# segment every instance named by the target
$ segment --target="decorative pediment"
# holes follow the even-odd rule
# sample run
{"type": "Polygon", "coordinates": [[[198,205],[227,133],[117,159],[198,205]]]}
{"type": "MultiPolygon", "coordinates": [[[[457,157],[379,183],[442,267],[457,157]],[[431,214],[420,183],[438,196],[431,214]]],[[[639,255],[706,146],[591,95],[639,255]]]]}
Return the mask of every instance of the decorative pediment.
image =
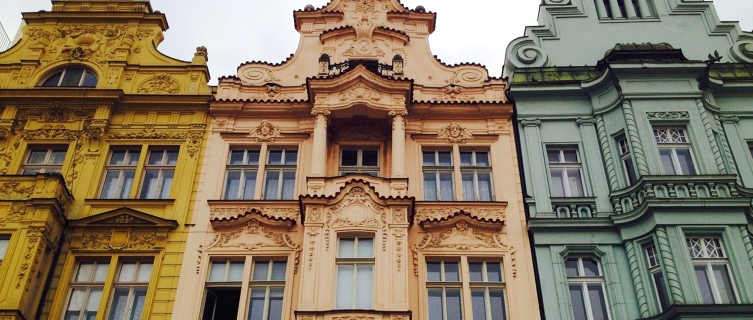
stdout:
{"type": "Polygon", "coordinates": [[[122,208],[102,213],[82,219],[70,221],[69,225],[73,230],[73,237],[71,243],[71,249],[90,250],[151,250],[164,248],[167,242],[167,233],[178,226],[177,221],[164,219],[142,212],[128,208],[122,208]]]}
{"type": "Polygon", "coordinates": [[[471,225],[486,226],[495,226],[492,228],[500,228],[505,224],[506,218],[505,212],[507,204],[506,202],[472,203],[468,203],[461,207],[452,207],[440,202],[424,202],[417,206],[414,222],[423,226],[431,228],[431,224],[441,224],[458,219],[466,219],[471,225]]]}
{"type": "Polygon", "coordinates": [[[266,225],[288,229],[295,224],[299,216],[299,206],[297,202],[280,203],[264,201],[255,201],[253,206],[248,206],[248,201],[209,201],[210,209],[210,221],[215,228],[231,227],[245,224],[251,220],[257,220],[261,219],[266,225]]]}
{"type": "Polygon", "coordinates": [[[412,88],[412,81],[385,78],[369,70],[366,66],[360,64],[337,76],[324,78],[311,78],[307,80],[308,84],[310,100],[315,102],[315,108],[324,108],[331,111],[345,109],[357,104],[365,105],[371,108],[388,111],[397,109],[405,110],[407,100],[412,88]]]}
{"type": "Polygon", "coordinates": [[[175,229],[178,225],[177,221],[164,219],[136,210],[124,207],[85,218],[77,220],[71,220],[69,224],[73,228],[117,227],[137,227],[164,228],[175,229]]]}

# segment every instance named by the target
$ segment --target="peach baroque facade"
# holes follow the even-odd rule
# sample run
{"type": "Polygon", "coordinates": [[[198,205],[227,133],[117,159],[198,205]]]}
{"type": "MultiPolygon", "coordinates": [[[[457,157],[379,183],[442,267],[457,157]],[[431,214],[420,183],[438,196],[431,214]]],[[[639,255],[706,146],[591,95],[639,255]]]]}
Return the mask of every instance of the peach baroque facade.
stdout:
{"type": "Polygon", "coordinates": [[[248,62],[239,67],[237,76],[221,77],[210,110],[212,118],[195,210],[180,277],[173,319],[259,319],[274,315],[283,319],[472,319],[474,314],[485,314],[494,319],[539,319],[531,252],[528,241],[512,122],[513,106],[506,99],[507,80],[490,77],[485,67],[474,64],[446,65],[431,55],[427,38],[435,29],[436,14],[419,8],[408,10],[396,0],[334,0],[322,8],[307,7],[294,13],[295,26],[301,35],[298,51],[284,63],[248,62]]]}

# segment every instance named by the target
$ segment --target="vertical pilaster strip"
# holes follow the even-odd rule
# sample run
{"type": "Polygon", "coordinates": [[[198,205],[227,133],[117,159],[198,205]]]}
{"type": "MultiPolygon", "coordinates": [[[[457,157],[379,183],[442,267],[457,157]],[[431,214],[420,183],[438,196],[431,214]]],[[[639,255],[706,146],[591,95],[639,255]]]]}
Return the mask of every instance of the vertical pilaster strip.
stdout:
{"type": "Polygon", "coordinates": [[[708,139],[720,174],[729,173],[726,167],[714,132],[711,126],[711,122],[709,118],[709,115],[700,99],[696,99],[697,106],[704,128],[706,134],[708,139]]]}
{"type": "Polygon", "coordinates": [[[639,309],[642,317],[648,317],[649,315],[648,303],[646,297],[646,293],[643,286],[640,271],[640,266],[637,257],[637,255],[633,241],[628,241],[625,245],[627,250],[628,260],[630,268],[631,275],[635,289],[637,298],[638,298],[639,309]]]}
{"type": "Polygon", "coordinates": [[[576,122],[580,128],[584,159],[586,160],[584,168],[589,174],[592,191],[596,198],[597,212],[603,212],[612,211],[612,207],[609,198],[609,190],[606,189],[604,183],[606,176],[600,155],[601,151],[595,147],[599,144],[595,128],[596,120],[593,118],[577,118],[576,122]]]}
{"type": "Polygon", "coordinates": [[[732,134],[736,136],[734,138],[740,139],[739,135],[736,129],[735,123],[740,119],[736,117],[724,118],[720,118],[718,114],[714,114],[714,118],[716,122],[718,129],[727,128],[722,126],[730,123],[730,127],[734,130],[724,130],[724,134],[720,134],[720,139],[725,156],[728,160],[729,169],[731,174],[736,174],[737,176],[738,182],[740,182],[741,177],[736,163],[733,156],[727,135],[732,134]],[[724,123],[721,121],[724,120],[724,123]]]}
{"type": "Polygon", "coordinates": [[[646,0],[638,0],[638,5],[640,12],[641,19],[642,18],[647,18],[652,17],[652,13],[650,8],[646,0]]]}
{"type": "Polygon", "coordinates": [[[531,175],[531,184],[536,207],[536,212],[532,212],[533,215],[544,214],[553,214],[552,209],[549,190],[548,175],[545,162],[545,151],[541,139],[539,127],[542,123],[540,119],[522,119],[520,122],[524,130],[526,142],[526,146],[529,162],[529,171],[531,175]]]}
{"type": "Polygon", "coordinates": [[[632,103],[627,99],[623,104],[623,111],[626,123],[627,136],[630,143],[631,148],[633,152],[638,171],[641,176],[648,175],[649,171],[646,160],[638,130],[636,120],[633,112],[632,103]]]}
{"type": "Polygon", "coordinates": [[[325,175],[326,167],[326,157],[327,125],[327,117],[331,112],[327,110],[316,110],[311,112],[315,119],[315,125],[313,135],[313,140],[311,168],[311,175],[321,177],[325,175]]]}
{"type": "Polygon", "coordinates": [[[623,3],[627,16],[627,18],[634,19],[638,18],[635,9],[631,0],[619,0],[624,2],[623,3]]]}
{"type": "Polygon", "coordinates": [[[678,274],[674,263],[673,256],[670,249],[669,242],[666,230],[664,227],[658,227],[656,230],[657,243],[661,258],[662,263],[666,272],[667,280],[673,303],[681,304],[685,303],[681,285],[680,283],[678,274]]]}
{"type": "Polygon", "coordinates": [[[622,19],[624,18],[619,7],[618,1],[622,1],[620,0],[609,0],[610,2],[610,7],[612,14],[612,18],[615,19],[622,19]]]}
{"type": "Polygon", "coordinates": [[[750,233],[748,232],[747,227],[748,226],[739,226],[740,230],[747,254],[752,264],[753,264],[753,240],[750,233]]]}
{"type": "Polygon", "coordinates": [[[392,111],[388,114],[392,117],[392,177],[405,177],[405,117],[408,113],[402,109],[397,111],[392,111]]]}
{"type": "Polygon", "coordinates": [[[609,143],[609,137],[607,133],[602,115],[596,116],[597,128],[597,132],[601,149],[602,155],[604,159],[607,175],[611,190],[617,190],[619,186],[617,179],[617,173],[613,157],[611,153],[611,149],[609,143]]]}
{"type": "Polygon", "coordinates": [[[605,4],[604,4],[603,0],[595,0],[598,16],[601,19],[607,19],[609,16],[606,10],[605,4]]]}

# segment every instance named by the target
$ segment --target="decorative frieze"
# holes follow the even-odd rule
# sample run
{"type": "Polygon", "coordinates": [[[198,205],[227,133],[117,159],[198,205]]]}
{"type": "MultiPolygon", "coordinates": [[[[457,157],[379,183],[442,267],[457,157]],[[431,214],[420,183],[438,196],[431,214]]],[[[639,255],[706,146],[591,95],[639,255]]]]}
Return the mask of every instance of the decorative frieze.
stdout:
{"type": "Polygon", "coordinates": [[[663,112],[646,112],[647,119],[652,120],[685,120],[690,118],[689,112],[685,111],[667,111],[663,112]]]}

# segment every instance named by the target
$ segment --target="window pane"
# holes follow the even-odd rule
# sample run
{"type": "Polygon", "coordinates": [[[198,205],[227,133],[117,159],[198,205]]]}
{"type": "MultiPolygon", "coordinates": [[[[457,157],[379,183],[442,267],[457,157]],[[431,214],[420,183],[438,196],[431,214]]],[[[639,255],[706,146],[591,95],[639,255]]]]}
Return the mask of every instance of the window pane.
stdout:
{"type": "Polygon", "coordinates": [[[248,318],[250,320],[263,320],[264,305],[266,292],[266,288],[253,288],[251,291],[251,296],[249,305],[248,318]]]}
{"type": "Polygon", "coordinates": [[[363,166],[378,166],[378,150],[363,150],[362,152],[363,156],[362,163],[363,166]]]}
{"type": "Polygon", "coordinates": [[[173,170],[162,170],[163,177],[163,181],[161,190],[160,199],[168,199],[170,195],[174,172],[173,170]]]}
{"type": "Polygon", "coordinates": [[[126,310],[128,301],[129,289],[125,288],[117,288],[114,293],[112,299],[110,312],[107,319],[114,320],[123,320],[125,315],[126,310]]]}
{"type": "Polygon", "coordinates": [[[581,169],[568,169],[567,171],[569,183],[570,197],[582,197],[584,196],[582,180],[581,179],[581,169]]]}
{"type": "Polygon", "coordinates": [[[164,150],[154,150],[150,151],[149,156],[147,163],[149,165],[161,165],[163,162],[164,154],[164,150]]]}
{"type": "Polygon", "coordinates": [[[558,149],[554,150],[547,150],[547,154],[548,162],[551,163],[559,163],[560,161],[560,150],[558,149]]]}
{"type": "Polygon", "coordinates": [[[696,173],[693,163],[690,150],[688,149],[681,149],[677,148],[676,152],[678,160],[682,174],[689,175],[695,175],[696,173]]]}
{"type": "Polygon", "coordinates": [[[423,176],[424,178],[424,186],[423,190],[424,194],[424,200],[429,201],[437,201],[436,176],[436,172],[432,171],[424,172],[423,176]]]}
{"type": "Polygon", "coordinates": [[[73,68],[75,69],[66,69],[63,76],[63,79],[60,86],[79,86],[79,84],[83,75],[84,71],[83,69],[73,68]]]}
{"type": "Polygon", "coordinates": [[[443,281],[455,281],[453,282],[459,281],[459,266],[457,262],[446,262],[444,263],[445,275],[445,280],[443,281]]]}
{"type": "Polygon", "coordinates": [[[473,165],[472,160],[472,152],[460,152],[460,166],[471,166],[473,165]]]}
{"type": "Polygon", "coordinates": [[[42,85],[43,86],[47,87],[54,86],[58,86],[60,79],[62,75],[62,72],[61,72],[52,76],[45,81],[42,85]]]}
{"type": "Polygon", "coordinates": [[[490,304],[491,310],[492,320],[501,320],[505,319],[506,313],[505,309],[504,296],[504,292],[501,290],[490,290],[489,294],[490,296],[490,304]]]}
{"type": "Polygon", "coordinates": [[[241,172],[240,170],[228,170],[226,174],[226,182],[224,199],[229,200],[234,200],[238,199],[238,195],[240,186],[241,172]]]}
{"type": "Polygon", "coordinates": [[[595,276],[600,276],[599,267],[598,269],[598,264],[595,260],[587,258],[583,258],[585,259],[582,259],[584,274],[584,276],[590,277],[595,276]]]}
{"type": "Polygon", "coordinates": [[[87,71],[85,74],[85,76],[82,86],[87,87],[95,87],[97,83],[97,79],[95,75],[92,73],[87,71]]]}
{"type": "Polygon", "coordinates": [[[228,277],[227,281],[241,281],[243,276],[244,262],[240,261],[231,261],[229,267],[228,277]]]}
{"type": "Polygon", "coordinates": [[[274,165],[281,165],[282,163],[282,155],[283,151],[281,150],[270,150],[269,153],[267,164],[274,165]]]}
{"type": "Polygon", "coordinates": [[[228,164],[235,165],[240,165],[244,164],[244,150],[233,150],[230,152],[228,164]]]}
{"type": "Polygon", "coordinates": [[[270,290],[269,307],[267,319],[270,320],[280,320],[282,315],[283,302],[284,290],[283,288],[271,288],[270,290]]]}
{"type": "Polygon", "coordinates": [[[165,164],[173,166],[177,164],[177,161],[179,152],[176,150],[168,150],[167,153],[167,163],[165,164]]]}
{"type": "Polygon", "coordinates": [[[441,281],[441,263],[439,262],[427,262],[427,281],[441,281]]]}
{"type": "Polygon", "coordinates": [[[353,238],[341,238],[339,242],[339,252],[338,257],[343,258],[350,258],[355,257],[355,239],[353,238]]]}
{"type": "Polygon", "coordinates": [[[712,265],[712,268],[719,293],[721,300],[720,302],[725,304],[736,303],[735,299],[730,278],[727,269],[726,265],[712,265]]]}
{"type": "Polygon", "coordinates": [[[441,166],[451,166],[452,164],[452,153],[449,151],[439,151],[438,154],[438,165],[441,166]]]}
{"type": "Polygon", "coordinates": [[[96,267],[93,280],[95,282],[104,282],[107,278],[108,271],[109,267],[109,263],[99,263],[96,267]]]}
{"type": "Polygon", "coordinates": [[[624,159],[624,163],[627,174],[627,178],[629,183],[631,184],[637,181],[637,176],[633,162],[631,157],[627,157],[629,158],[624,159]]]}
{"type": "Polygon", "coordinates": [[[567,277],[577,277],[579,276],[578,267],[578,259],[568,259],[565,261],[565,265],[566,273],[567,277]]]}
{"type": "Polygon", "coordinates": [[[577,163],[578,161],[577,151],[575,150],[563,150],[564,161],[570,163],[577,163]]]}
{"type": "Polygon", "coordinates": [[[373,250],[373,239],[371,238],[359,238],[358,241],[358,257],[361,258],[369,258],[374,257],[373,250]]]}
{"type": "Polygon", "coordinates": [[[29,157],[27,161],[27,164],[44,164],[47,154],[47,150],[45,149],[34,149],[30,151],[29,157]]]}
{"type": "Polygon", "coordinates": [[[286,261],[274,261],[273,263],[272,276],[271,280],[278,280],[280,281],[285,280],[286,271],[286,267],[287,267],[286,261]]]}
{"type": "Polygon", "coordinates": [[[694,266],[695,273],[698,280],[704,302],[704,304],[714,304],[713,294],[712,296],[711,286],[706,272],[706,266],[702,265],[700,266],[694,266]]]}
{"type": "Polygon", "coordinates": [[[278,199],[278,193],[280,181],[280,171],[276,170],[268,170],[266,173],[266,185],[264,194],[264,198],[268,200],[273,200],[278,199]]]}
{"type": "Polygon", "coordinates": [[[435,165],[435,152],[433,151],[429,152],[423,152],[423,165],[430,166],[435,165]]]}
{"type": "Polygon", "coordinates": [[[429,320],[443,320],[442,295],[442,289],[428,289],[428,302],[429,316],[429,320]]]}
{"type": "Polygon", "coordinates": [[[492,190],[491,173],[487,172],[486,173],[480,172],[482,173],[478,173],[478,186],[479,190],[478,201],[492,201],[492,190]]]}
{"type": "Polygon", "coordinates": [[[75,315],[74,319],[76,319],[83,306],[86,293],[86,289],[80,289],[76,288],[71,291],[71,293],[66,314],[66,318],[68,318],[68,314],[75,315]]]}
{"type": "Polygon", "coordinates": [[[295,176],[296,172],[294,171],[287,170],[283,172],[283,179],[282,200],[291,200],[294,198],[295,180],[295,176]]]}
{"type": "Polygon", "coordinates": [[[672,158],[672,153],[671,149],[661,149],[659,150],[660,156],[660,158],[665,171],[665,174],[670,175],[674,175],[676,174],[672,158]]]}
{"type": "Polygon", "coordinates": [[[65,159],[66,151],[65,149],[59,150],[61,149],[53,149],[51,153],[50,162],[51,164],[55,164],[59,165],[63,163],[65,159]]]}
{"type": "Polygon", "coordinates": [[[669,305],[669,298],[664,281],[663,272],[657,272],[653,274],[654,283],[662,310],[666,309],[669,305]]]}
{"type": "Polygon", "coordinates": [[[86,305],[86,308],[87,314],[92,311],[95,315],[98,308],[102,294],[102,289],[98,288],[94,289],[95,288],[91,289],[90,288],[89,294],[86,305]]]}
{"type": "Polygon", "coordinates": [[[9,244],[9,240],[8,238],[0,237],[0,261],[1,263],[7,251],[9,244]]]}
{"type": "Polygon", "coordinates": [[[445,201],[454,201],[454,193],[452,179],[452,172],[440,172],[440,199],[438,200],[445,201]]]}
{"type": "Polygon", "coordinates": [[[254,263],[254,267],[252,280],[255,281],[264,281],[268,280],[269,268],[269,261],[257,261],[254,263]]]}
{"type": "Polygon", "coordinates": [[[607,310],[606,304],[604,300],[604,295],[603,288],[602,284],[598,283],[599,284],[588,284],[589,299],[591,306],[593,317],[594,320],[604,320],[608,319],[607,310]]]}
{"type": "Polygon", "coordinates": [[[74,282],[87,282],[91,279],[91,275],[94,267],[94,263],[80,263],[79,266],[74,282]]]}
{"type": "Polygon", "coordinates": [[[357,166],[358,164],[357,159],[358,161],[358,155],[357,157],[358,151],[356,150],[342,150],[341,163],[341,165],[346,166],[357,166]]]}
{"type": "Polygon", "coordinates": [[[487,278],[489,282],[502,282],[501,264],[496,262],[494,263],[487,263],[487,278]]]}
{"type": "Polygon", "coordinates": [[[469,264],[469,271],[470,281],[475,282],[482,282],[483,280],[483,263],[479,262],[472,262],[470,263],[469,264]]]}
{"type": "Polygon", "coordinates": [[[118,278],[118,282],[131,282],[135,280],[134,278],[136,270],[136,263],[122,263],[120,273],[118,278]]]}
{"type": "Polygon", "coordinates": [[[565,197],[563,171],[560,169],[551,169],[550,172],[552,183],[552,197],[565,197]]]}
{"type": "Polygon", "coordinates": [[[447,289],[446,292],[447,319],[462,319],[461,298],[461,293],[460,289],[447,289]]]}
{"type": "Polygon", "coordinates": [[[248,153],[248,157],[247,164],[252,165],[257,165],[259,164],[260,152],[259,150],[248,150],[247,155],[248,153]]]}
{"type": "Polygon", "coordinates": [[[108,170],[106,173],[100,198],[107,199],[112,199],[117,198],[118,194],[117,189],[119,182],[120,170],[108,170]]]}
{"type": "Polygon", "coordinates": [[[463,201],[476,201],[475,197],[474,177],[474,172],[463,172],[461,175],[462,179],[463,201]]]}
{"type": "Polygon", "coordinates": [[[356,296],[357,294],[356,307],[358,309],[372,309],[373,276],[373,265],[357,265],[357,289],[356,296]]]}
{"type": "Polygon", "coordinates": [[[139,268],[136,281],[139,282],[149,282],[151,276],[153,264],[151,263],[141,263],[139,267],[139,268]]]}
{"type": "Polygon", "coordinates": [[[224,262],[212,262],[210,270],[209,281],[224,281],[225,277],[226,266],[226,262],[222,261],[224,262]]]}
{"type": "Polygon", "coordinates": [[[485,293],[484,289],[475,289],[471,291],[472,308],[473,320],[486,320],[486,310],[485,293]]]}
{"type": "Polygon", "coordinates": [[[147,288],[135,288],[134,291],[134,298],[131,307],[131,314],[129,320],[140,320],[143,312],[147,288]]]}
{"type": "Polygon", "coordinates": [[[129,197],[131,189],[133,185],[134,180],[135,172],[134,170],[124,170],[123,173],[123,181],[119,196],[120,199],[126,199],[129,197]]]}
{"type": "Polygon", "coordinates": [[[155,197],[156,190],[158,185],[159,174],[159,170],[146,170],[144,176],[144,180],[141,193],[140,198],[145,199],[151,199],[155,197]]]}
{"type": "Polygon", "coordinates": [[[583,290],[581,284],[573,284],[569,286],[570,296],[571,300],[574,319],[587,319],[585,304],[583,297],[583,290]]]}
{"type": "Polygon", "coordinates": [[[490,165],[488,152],[476,152],[476,166],[485,167],[491,166],[490,165]]]}
{"type": "Polygon", "coordinates": [[[337,309],[353,309],[353,296],[354,298],[353,288],[354,284],[353,283],[354,269],[353,265],[338,265],[337,292],[337,309]]]}
{"type": "Polygon", "coordinates": [[[245,177],[243,199],[248,200],[254,199],[255,190],[256,182],[256,177],[257,171],[253,170],[245,170],[244,173],[245,177]]]}
{"type": "Polygon", "coordinates": [[[295,165],[297,162],[297,150],[285,150],[285,164],[288,165],[295,165]]]}

